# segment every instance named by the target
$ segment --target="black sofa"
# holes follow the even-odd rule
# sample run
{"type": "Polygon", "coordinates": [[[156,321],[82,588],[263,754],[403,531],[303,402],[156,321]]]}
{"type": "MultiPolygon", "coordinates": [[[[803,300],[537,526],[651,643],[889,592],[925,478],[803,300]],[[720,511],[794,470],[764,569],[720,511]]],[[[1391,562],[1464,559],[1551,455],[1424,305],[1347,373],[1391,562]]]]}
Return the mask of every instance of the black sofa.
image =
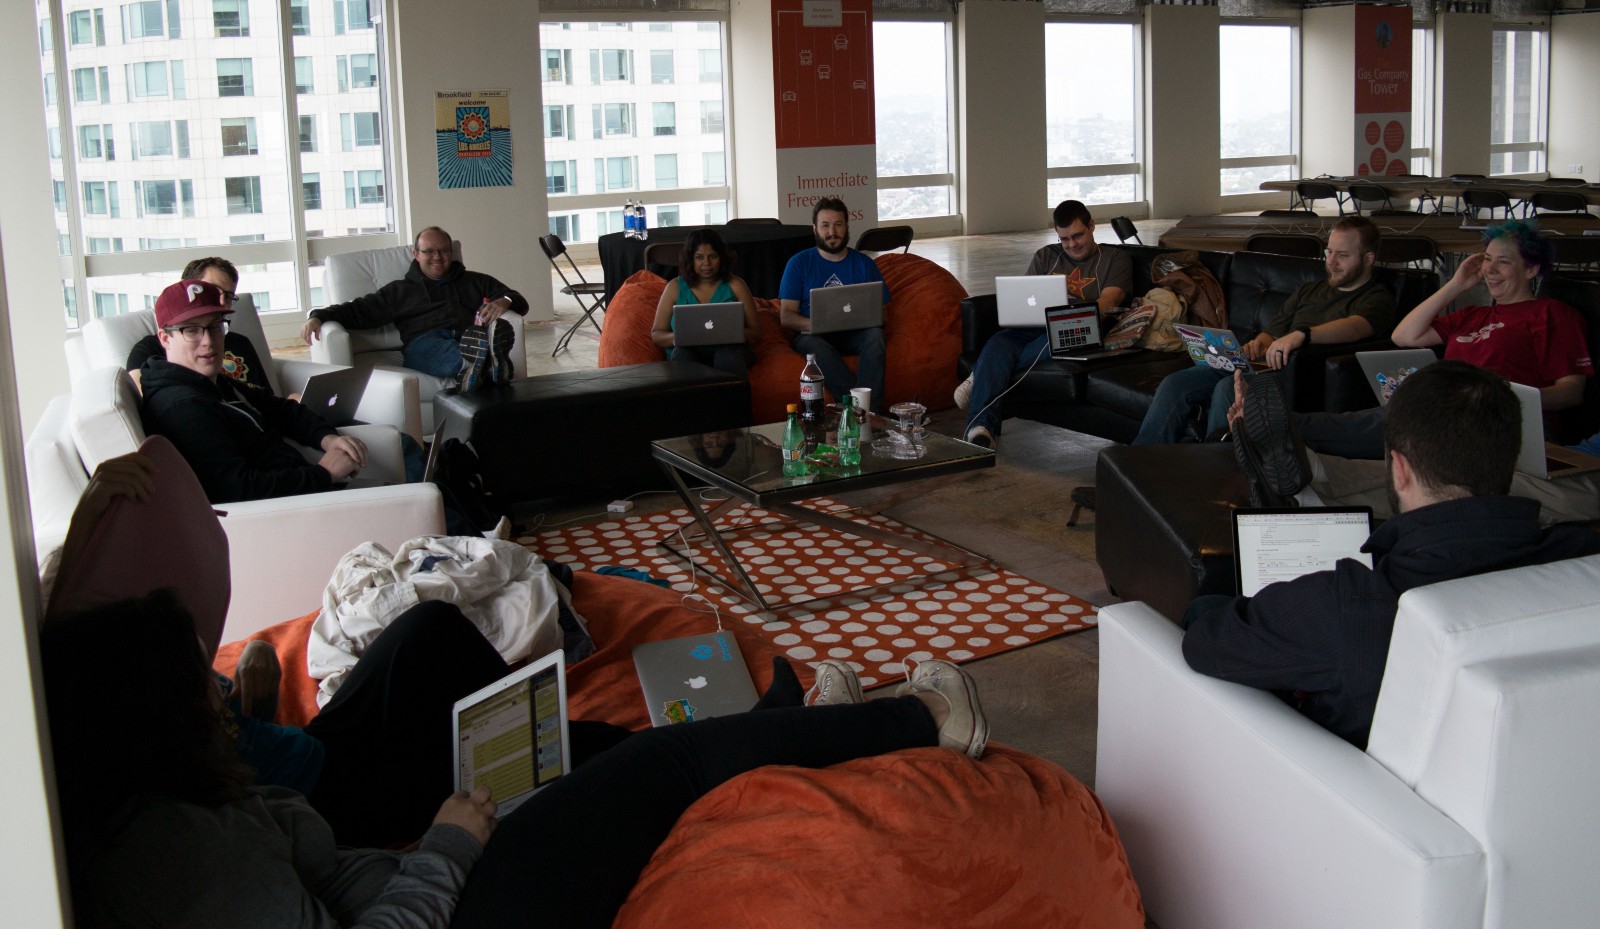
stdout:
{"type": "MultiPolygon", "coordinates": [[[[1192,363],[1184,353],[1143,352],[1089,362],[1070,362],[1042,359],[1027,377],[1017,381],[1002,401],[1004,415],[1026,418],[1122,442],[1132,440],[1163,377],[1192,363]]],[[[1250,252],[1198,252],[1200,260],[1221,282],[1227,303],[1230,327],[1243,339],[1253,338],[1299,286],[1326,278],[1325,265],[1319,260],[1250,252]]],[[[1361,409],[1376,403],[1354,363],[1352,352],[1394,347],[1384,339],[1363,343],[1309,347],[1295,354],[1285,383],[1291,404],[1300,411],[1361,409]]],[[[970,372],[984,345],[999,329],[994,295],[972,296],[962,302],[963,352],[959,363],[963,377],[970,372]]],[[[1438,276],[1432,272],[1379,268],[1374,276],[1395,290],[1400,316],[1438,288],[1438,276]]],[[[1103,246],[1128,251],[1134,270],[1133,296],[1143,295],[1151,287],[1151,265],[1157,256],[1175,251],[1161,246],[1103,246]]]]}

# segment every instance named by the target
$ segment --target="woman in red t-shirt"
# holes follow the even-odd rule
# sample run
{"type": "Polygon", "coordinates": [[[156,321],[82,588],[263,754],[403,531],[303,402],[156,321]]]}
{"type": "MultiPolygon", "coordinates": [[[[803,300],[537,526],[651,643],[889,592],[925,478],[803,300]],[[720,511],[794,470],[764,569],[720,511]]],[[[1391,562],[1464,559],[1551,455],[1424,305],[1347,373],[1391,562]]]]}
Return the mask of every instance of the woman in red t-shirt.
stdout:
{"type": "Polygon", "coordinates": [[[1397,345],[1413,347],[1445,346],[1445,357],[1479,365],[1517,383],[1540,388],[1543,408],[1552,412],[1581,404],[1586,378],[1594,373],[1581,314],[1559,301],[1533,296],[1537,279],[1551,267],[1551,248],[1530,222],[1512,221],[1491,227],[1484,235],[1485,251],[1465,258],[1449,282],[1407,314],[1391,335],[1397,345]],[[1441,315],[1457,297],[1481,281],[1493,299],[1491,306],[1476,306],[1441,315]]]}

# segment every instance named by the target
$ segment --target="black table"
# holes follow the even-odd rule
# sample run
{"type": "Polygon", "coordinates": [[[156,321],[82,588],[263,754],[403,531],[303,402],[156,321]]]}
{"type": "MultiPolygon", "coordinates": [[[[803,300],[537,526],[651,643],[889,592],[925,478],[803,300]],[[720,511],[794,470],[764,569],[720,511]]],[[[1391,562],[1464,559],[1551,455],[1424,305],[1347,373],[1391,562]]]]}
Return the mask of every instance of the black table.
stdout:
{"type": "MultiPolygon", "coordinates": [[[[649,240],[629,238],[623,233],[613,233],[601,236],[597,243],[606,286],[605,299],[609,301],[626,278],[644,268],[644,253],[647,246],[662,242],[681,243],[694,228],[714,228],[735,255],[732,271],[745,280],[754,296],[776,299],[783,271],[791,256],[815,245],[812,227],[803,225],[738,224],[708,227],[671,227],[649,230],[649,240]]],[[[657,266],[649,269],[668,279],[676,275],[676,268],[669,266],[657,266]]]]}

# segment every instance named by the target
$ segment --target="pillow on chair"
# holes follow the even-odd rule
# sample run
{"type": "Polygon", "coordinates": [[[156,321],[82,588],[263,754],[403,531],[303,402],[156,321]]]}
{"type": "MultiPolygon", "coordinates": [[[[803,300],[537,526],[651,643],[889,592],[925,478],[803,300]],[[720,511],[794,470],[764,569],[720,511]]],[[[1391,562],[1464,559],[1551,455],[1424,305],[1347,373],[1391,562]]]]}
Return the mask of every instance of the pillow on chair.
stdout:
{"type": "Polygon", "coordinates": [[[144,439],[138,394],[129,375],[120,367],[99,367],[73,384],[71,404],[71,433],[86,472],[91,473],[102,461],[137,450],[144,439]]]}

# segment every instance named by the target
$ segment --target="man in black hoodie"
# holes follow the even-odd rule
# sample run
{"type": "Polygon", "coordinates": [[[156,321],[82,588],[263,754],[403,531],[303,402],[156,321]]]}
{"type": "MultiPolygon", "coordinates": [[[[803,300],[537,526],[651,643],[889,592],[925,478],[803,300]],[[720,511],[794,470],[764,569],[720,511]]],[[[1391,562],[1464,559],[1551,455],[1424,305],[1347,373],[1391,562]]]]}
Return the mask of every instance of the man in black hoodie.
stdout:
{"type": "Polygon", "coordinates": [[[147,433],[167,436],[194,470],[212,503],[265,499],[328,490],[366,466],[367,449],[357,438],[338,434],[334,427],[300,404],[222,375],[223,341],[232,307],[221,287],[201,280],[185,280],[167,287],[156,301],[155,314],[165,357],[153,356],[144,363],[142,419],[147,433]],[[286,437],[325,454],[313,465],[282,439],[286,437]]]}
{"type": "MultiPolygon", "coordinates": [[[[1307,716],[1358,747],[1365,747],[1382,678],[1399,596],[1411,588],[1476,574],[1600,553],[1600,535],[1575,524],[1540,529],[1538,502],[1508,495],[1520,443],[1521,416],[1518,400],[1502,378],[1477,366],[1443,360],[1409,377],[1386,406],[1385,439],[1390,495],[1397,516],[1378,527],[1362,549],[1372,555],[1373,569],[1346,558],[1331,570],[1264,587],[1255,597],[1200,597],[1185,615],[1184,655],[1192,668],[1204,674],[1277,692],[1307,716]]],[[[1276,436],[1283,454],[1296,454],[1291,435],[1276,436]]]]}
{"type": "Polygon", "coordinates": [[[463,389],[472,389],[480,373],[499,384],[511,377],[509,356],[513,335],[509,322],[497,322],[506,310],[525,315],[530,305],[521,295],[487,274],[469,271],[453,257],[452,236],[438,227],[428,227],[417,234],[413,247],[414,259],[404,278],[385,285],[376,292],[351,301],[312,311],[300,334],[307,344],[319,337],[323,321],[334,321],[353,329],[375,328],[394,323],[401,337],[404,366],[440,378],[463,377],[463,389]],[[494,364],[492,371],[475,369],[479,362],[494,364]],[[488,343],[490,330],[494,333],[492,354],[488,343]]]}

